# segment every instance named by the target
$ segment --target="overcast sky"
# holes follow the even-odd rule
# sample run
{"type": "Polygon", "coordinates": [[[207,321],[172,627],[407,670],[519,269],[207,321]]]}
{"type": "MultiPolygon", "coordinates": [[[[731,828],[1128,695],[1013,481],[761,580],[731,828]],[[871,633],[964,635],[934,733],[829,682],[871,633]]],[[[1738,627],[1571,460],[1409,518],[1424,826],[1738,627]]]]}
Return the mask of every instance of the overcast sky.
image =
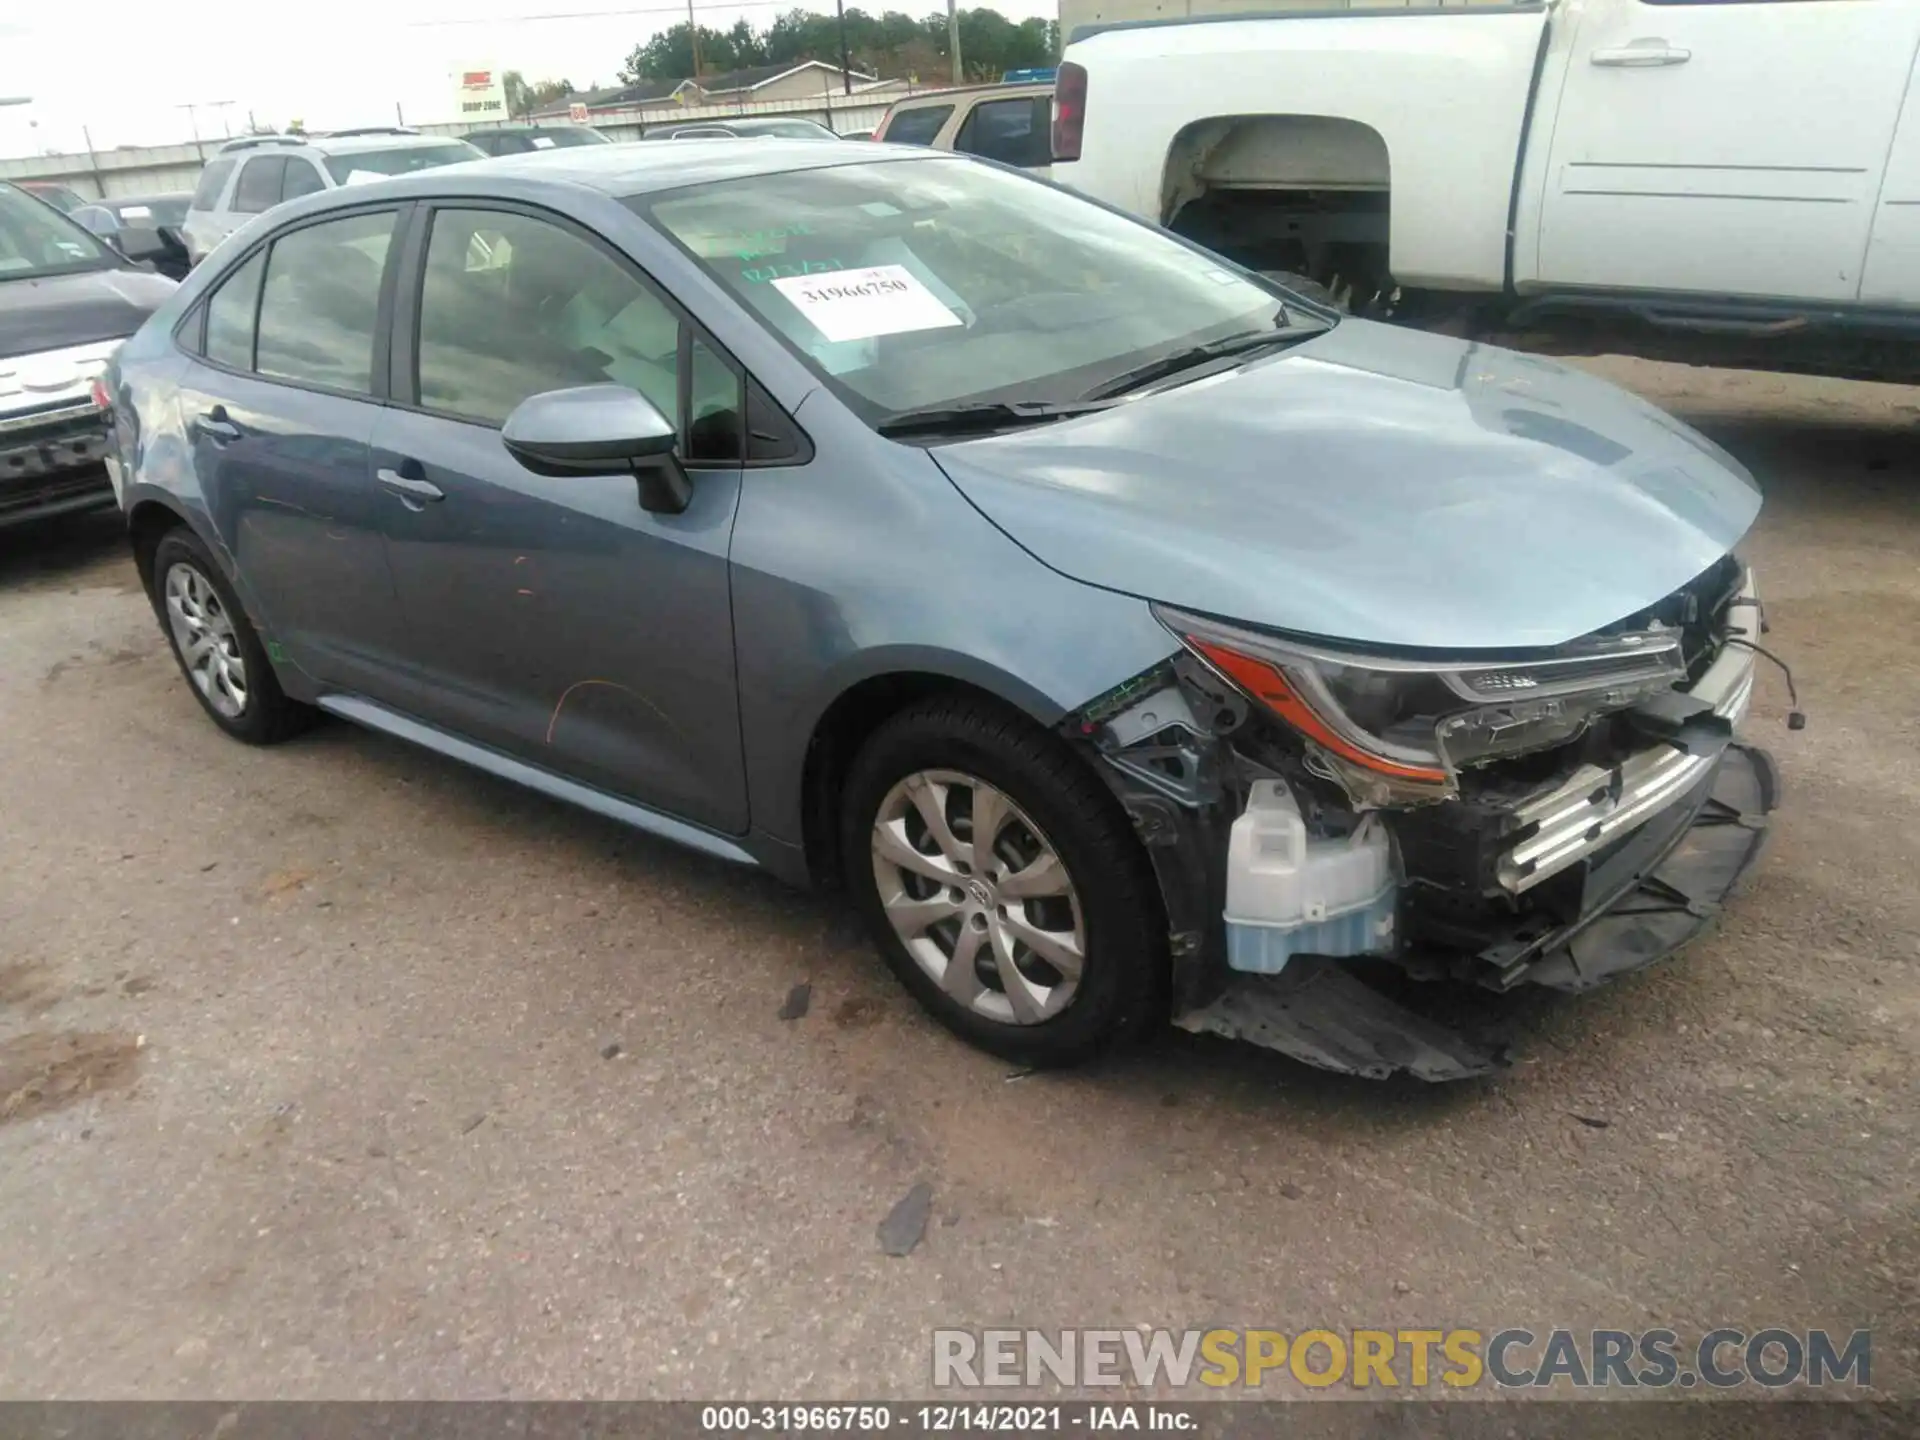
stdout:
{"type": "MultiPolygon", "coordinates": [[[[578,85],[610,83],[629,50],[686,15],[666,0],[337,0],[289,5],[247,0],[193,0],[181,6],[148,0],[95,0],[79,5],[29,0],[0,21],[0,98],[32,96],[28,106],[0,106],[0,157],[81,148],[84,124],[97,148],[188,140],[192,133],[187,103],[232,101],[226,109],[198,109],[191,118],[203,137],[244,132],[248,115],[281,128],[296,117],[313,129],[393,122],[396,102],[409,124],[453,120],[455,73],[468,68],[518,69],[530,79],[568,78],[578,85]]],[[[797,0],[694,1],[701,25],[724,29],[743,16],[760,29],[797,0]]],[[[993,7],[1015,19],[1056,14],[1056,0],[998,0],[993,7]]],[[[925,0],[867,4],[866,8],[930,12],[941,7],[925,0]]],[[[801,8],[830,11],[832,5],[815,0],[801,8]]]]}

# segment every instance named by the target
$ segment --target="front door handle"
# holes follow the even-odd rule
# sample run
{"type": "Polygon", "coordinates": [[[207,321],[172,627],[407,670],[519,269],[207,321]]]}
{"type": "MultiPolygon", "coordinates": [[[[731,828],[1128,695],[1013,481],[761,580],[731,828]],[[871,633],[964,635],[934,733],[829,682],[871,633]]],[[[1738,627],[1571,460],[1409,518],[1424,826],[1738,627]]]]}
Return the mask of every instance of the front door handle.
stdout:
{"type": "Polygon", "coordinates": [[[242,437],[242,430],[231,421],[224,406],[216,404],[211,410],[194,417],[193,428],[201,435],[217,443],[236,441],[242,437]]]}
{"type": "Polygon", "coordinates": [[[1635,40],[1626,46],[1595,49],[1590,56],[1590,61],[1594,66],[1619,68],[1650,68],[1684,64],[1692,57],[1688,49],[1670,46],[1664,39],[1635,40]]]}
{"type": "Polygon", "coordinates": [[[402,474],[398,469],[381,468],[376,471],[376,479],[388,491],[398,496],[409,509],[416,511],[422,510],[427,503],[441,501],[444,497],[442,490],[427,479],[402,474]]]}

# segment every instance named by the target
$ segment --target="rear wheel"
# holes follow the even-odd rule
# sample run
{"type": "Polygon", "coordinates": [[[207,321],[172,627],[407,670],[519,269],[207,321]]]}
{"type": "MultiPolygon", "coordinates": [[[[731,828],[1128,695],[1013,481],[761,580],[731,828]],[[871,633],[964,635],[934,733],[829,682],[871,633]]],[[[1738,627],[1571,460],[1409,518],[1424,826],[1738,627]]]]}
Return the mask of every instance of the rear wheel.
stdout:
{"type": "Polygon", "coordinates": [[[198,539],[183,527],[168,531],[156,544],[150,573],[154,602],[180,668],[195,696],[214,723],[232,737],[254,744],[275,743],[306,727],[314,712],[287,698],[281,690],[258,637],[226,579],[198,539]]]}
{"type": "Polygon", "coordinates": [[[913,707],[879,729],[854,763],[844,794],[842,846],[849,884],[888,963],[911,992],[949,1029],[993,1054],[1034,1067],[1073,1064],[1154,1027],[1166,1015],[1164,931],[1143,854],[1115,800],[1057,739],[1010,712],[968,699],[942,699],[913,707]]]}

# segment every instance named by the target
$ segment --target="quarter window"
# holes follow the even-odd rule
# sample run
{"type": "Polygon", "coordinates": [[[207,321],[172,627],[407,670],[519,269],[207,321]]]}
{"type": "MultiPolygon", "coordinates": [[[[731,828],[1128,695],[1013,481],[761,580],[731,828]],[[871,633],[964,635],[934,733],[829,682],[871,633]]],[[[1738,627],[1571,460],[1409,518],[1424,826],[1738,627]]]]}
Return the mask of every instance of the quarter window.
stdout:
{"type": "Polygon", "coordinates": [[[327,188],[317,167],[310,161],[303,158],[287,157],[284,181],[281,194],[282,200],[289,200],[327,188]]]}
{"type": "Polygon", "coordinates": [[[889,143],[931,145],[953,111],[952,105],[919,107],[895,112],[880,139],[889,143]]]}
{"type": "Polygon", "coordinates": [[[1050,108],[1045,97],[1028,97],[982,102],[972,109],[955,140],[955,149],[1003,163],[1023,167],[1051,163],[1050,108]]]}
{"type": "Polygon", "coordinates": [[[373,358],[381,282],[395,223],[395,212],[385,211],[347,217],[297,229],[274,241],[269,254],[260,306],[256,367],[260,374],[357,394],[373,394],[373,358]]]}
{"type": "Polygon", "coordinates": [[[242,168],[235,191],[232,208],[235,212],[251,214],[262,213],[280,201],[286,165],[286,156],[255,156],[247,160],[242,168]]]}
{"type": "Polygon", "coordinates": [[[229,158],[213,160],[204,169],[193,194],[190,208],[197,211],[208,211],[216,209],[228,178],[236,163],[229,158]]]}
{"type": "Polygon", "coordinates": [[[204,353],[208,360],[235,370],[250,370],[253,366],[254,327],[262,278],[265,268],[265,252],[257,252],[220,284],[208,301],[204,353]]]}
{"type": "Polygon", "coordinates": [[[681,320],[672,307],[635,273],[597,245],[558,225],[518,213],[451,210],[436,212],[428,244],[420,299],[418,358],[419,403],[432,410],[497,426],[530,395],[576,386],[613,383],[636,389],[667,417],[678,417],[686,460],[737,459],[741,453],[740,379],[729,363],[691,336],[683,353],[681,320]],[[690,353],[687,405],[682,405],[681,354],[690,353]]]}

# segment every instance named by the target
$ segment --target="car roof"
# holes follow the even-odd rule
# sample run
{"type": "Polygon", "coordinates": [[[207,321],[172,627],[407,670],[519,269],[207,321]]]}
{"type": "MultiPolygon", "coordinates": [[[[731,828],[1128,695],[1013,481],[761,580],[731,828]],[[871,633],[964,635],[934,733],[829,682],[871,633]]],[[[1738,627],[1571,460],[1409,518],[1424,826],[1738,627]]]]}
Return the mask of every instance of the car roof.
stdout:
{"type": "Polygon", "coordinates": [[[384,132],[355,135],[309,137],[307,146],[324,154],[344,155],[371,151],[462,144],[460,137],[398,132],[384,132]]]}
{"type": "Polygon", "coordinates": [[[423,194],[452,185],[469,192],[481,177],[565,181],[618,199],[718,181],[890,160],[953,160],[951,153],[918,146],[877,144],[827,146],[817,140],[772,137],[740,138],[712,137],[687,145],[614,144],[538,151],[417,171],[409,175],[350,187],[354,198],[369,198],[378,194],[423,194]]]}
{"type": "Polygon", "coordinates": [[[719,124],[725,127],[743,132],[768,132],[779,126],[799,123],[823,129],[829,128],[808,117],[802,116],[783,116],[779,117],[751,117],[689,122],[693,124],[719,124]]]}
{"type": "MultiPolygon", "coordinates": [[[[554,131],[591,130],[591,126],[566,122],[550,122],[505,124],[485,127],[470,133],[485,134],[537,134],[554,131]]],[[[467,138],[463,137],[442,137],[447,138],[467,138]]]]}
{"type": "Polygon", "coordinates": [[[110,208],[123,208],[136,205],[152,205],[156,203],[190,201],[193,192],[187,191],[108,197],[97,203],[110,208]]]}
{"type": "Polygon", "coordinates": [[[918,92],[894,101],[891,108],[898,110],[939,103],[951,103],[962,97],[1013,98],[1053,93],[1057,86],[1054,81],[1022,81],[989,83],[918,92]]]}

